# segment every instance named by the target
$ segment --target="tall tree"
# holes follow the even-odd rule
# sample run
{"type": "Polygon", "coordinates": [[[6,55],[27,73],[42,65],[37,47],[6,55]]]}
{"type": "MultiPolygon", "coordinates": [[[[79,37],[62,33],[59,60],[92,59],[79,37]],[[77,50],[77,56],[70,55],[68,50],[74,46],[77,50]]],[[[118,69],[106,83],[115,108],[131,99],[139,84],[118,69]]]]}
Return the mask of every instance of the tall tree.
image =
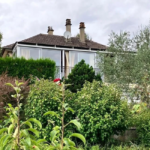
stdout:
{"type": "Polygon", "coordinates": [[[150,38],[150,23],[149,25],[142,28],[133,36],[131,37],[129,32],[120,32],[120,34],[115,34],[117,33],[112,32],[109,39],[109,44],[108,53],[106,54],[100,54],[99,52],[98,59],[98,63],[105,77],[105,81],[111,83],[115,83],[123,90],[121,91],[128,93],[129,98],[140,99],[145,102],[150,103],[150,94],[149,96],[150,90],[150,38]]]}

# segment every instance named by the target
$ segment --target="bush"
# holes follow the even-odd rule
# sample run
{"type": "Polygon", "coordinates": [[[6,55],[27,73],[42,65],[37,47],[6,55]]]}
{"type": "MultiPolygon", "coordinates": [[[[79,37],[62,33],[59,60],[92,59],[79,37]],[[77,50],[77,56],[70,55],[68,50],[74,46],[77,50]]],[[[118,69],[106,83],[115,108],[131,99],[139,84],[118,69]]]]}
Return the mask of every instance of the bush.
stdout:
{"type": "MultiPolygon", "coordinates": [[[[27,99],[27,103],[25,107],[25,114],[27,119],[30,118],[35,118],[39,120],[42,124],[43,130],[42,128],[41,135],[42,139],[43,137],[49,140],[50,136],[50,132],[51,132],[54,125],[61,126],[61,120],[55,116],[49,116],[51,115],[45,116],[42,115],[48,111],[54,111],[58,114],[60,115],[61,113],[62,108],[61,107],[61,103],[62,95],[60,94],[60,90],[61,86],[58,85],[52,81],[48,80],[41,79],[40,81],[35,81],[35,84],[31,85],[30,87],[30,91],[29,95],[27,99]],[[54,122],[52,121],[55,120],[54,122]]],[[[69,111],[65,115],[65,123],[72,119],[73,118],[76,116],[69,111]]],[[[69,91],[65,91],[65,96],[66,102],[69,101],[70,97],[74,95],[69,91]]],[[[69,125],[66,133],[69,134],[69,131],[72,132],[72,127],[69,125]]]]}
{"type": "Polygon", "coordinates": [[[1,65],[0,70],[0,74],[4,73],[2,72],[7,72],[9,76],[21,78],[24,77],[25,79],[29,79],[30,75],[37,76],[38,78],[42,78],[44,76],[46,79],[50,77],[54,78],[56,68],[55,66],[55,62],[49,59],[40,59],[36,60],[30,59],[27,60],[23,58],[12,58],[9,57],[5,58],[0,58],[0,63],[1,65]]]}
{"type": "Polygon", "coordinates": [[[142,144],[146,146],[150,146],[150,112],[149,108],[141,107],[142,104],[138,104],[140,105],[140,109],[133,115],[132,119],[132,123],[136,128],[138,136],[137,142],[140,144],[142,144]]]}
{"type": "Polygon", "coordinates": [[[73,92],[77,92],[77,90],[80,90],[83,86],[83,85],[85,82],[85,80],[91,82],[92,82],[94,78],[95,79],[101,80],[101,79],[100,75],[95,76],[95,70],[94,72],[92,65],[91,67],[87,64],[86,64],[84,60],[82,60],[77,64],[76,64],[74,68],[73,68],[71,72],[68,76],[68,80],[67,78],[65,81],[66,84],[70,84],[73,86],[68,86],[68,89],[73,92]]]}
{"type": "Polygon", "coordinates": [[[78,111],[77,112],[79,120],[83,127],[81,131],[81,132],[85,137],[87,141],[88,142],[94,144],[98,144],[102,142],[107,142],[107,141],[111,136],[112,135],[120,131],[125,131],[127,128],[129,124],[130,112],[126,101],[121,100],[121,96],[117,88],[113,85],[109,85],[109,86],[105,85],[101,85],[101,83],[97,81],[93,81],[93,83],[87,82],[85,82],[84,86],[81,90],[77,92],[77,97],[72,103],[72,108],[73,108],[78,111]]]}
{"type": "Polygon", "coordinates": [[[5,112],[4,107],[7,106],[8,103],[10,103],[14,106],[16,106],[16,102],[17,103],[15,98],[14,98],[11,96],[15,94],[15,90],[11,87],[6,85],[6,83],[10,83],[15,86],[15,80],[19,80],[17,81],[25,83],[21,86],[21,94],[25,95],[24,96],[24,98],[22,100],[23,103],[25,103],[25,100],[29,92],[28,80],[23,79],[25,78],[19,79],[16,77],[11,77],[6,75],[8,74],[4,73],[1,75],[0,76],[0,112],[1,110],[0,114],[0,118],[1,120],[4,114],[5,116],[5,112]]]}

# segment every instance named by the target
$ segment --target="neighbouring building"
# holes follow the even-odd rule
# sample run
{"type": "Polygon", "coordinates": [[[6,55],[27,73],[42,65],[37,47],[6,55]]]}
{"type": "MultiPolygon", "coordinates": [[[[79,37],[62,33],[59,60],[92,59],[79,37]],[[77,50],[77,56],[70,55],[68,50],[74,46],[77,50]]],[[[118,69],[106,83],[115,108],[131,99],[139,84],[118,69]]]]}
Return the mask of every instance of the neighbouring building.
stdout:
{"type": "Polygon", "coordinates": [[[71,37],[71,21],[70,19],[66,19],[66,31],[63,36],[55,35],[53,33],[54,31],[52,27],[48,27],[48,34],[39,34],[26,39],[21,41],[18,41],[12,44],[3,47],[2,50],[2,55],[3,57],[10,56],[23,57],[27,59],[31,58],[35,59],[44,58],[49,58],[55,61],[58,69],[58,72],[57,77],[63,77],[63,76],[67,77],[67,76],[71,70],[75,65],[76,64],[83,59],[84,59],[86,63],[93,67],[96,72],[98,69],[96,63],[96,55],[97,51],[99,51],[103,53],[106,49],[106,46],[101,44],[85,38],[85,26],[84,22],[81,22],[79,26],[80,35],[79,39],[78,37],[71,37]]]}

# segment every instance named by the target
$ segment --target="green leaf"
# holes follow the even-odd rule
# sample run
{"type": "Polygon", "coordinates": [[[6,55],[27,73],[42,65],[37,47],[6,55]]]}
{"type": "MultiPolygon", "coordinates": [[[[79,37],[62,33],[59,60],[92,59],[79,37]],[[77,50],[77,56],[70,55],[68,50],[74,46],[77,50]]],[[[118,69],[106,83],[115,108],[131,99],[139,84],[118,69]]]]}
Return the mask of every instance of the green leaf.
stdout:
{"type": "Polygon", "coordinates": [[[58,117],[58,114],[56,112],[52,111],[49,111],[45,113],[44,116],[46,115],[50,115],[58,117]]]}
{"type": "Polygon", "coordinates": [[[18,93],[22,90],[18,87],[14,87],[14,89],[16,92],[17,93],[18,93]]]}
{"type": "Polygon", "coordinates": [[[28,138],[24,139],[24,141],[30,148],[31,144],[31,140],[28,136],[28,138]]]}
{"type": "Polygon", "coordinates": [[[6,150],[12,150],[14,147],[14,143],[11,143],[7,145],[5,149],[6,150]]]}
{"type": "Polygon", "coordinates": [[[11,124],[8,129],[8,134],[12,134],[14,127],[14,126],[15,125],[11,124]]]}
{"type": "Polygon", "coordinates": [[[63,106],[64,109],[66,109],[68,105],[67,103],[64,103],[63,106]]]}
{"type": "Polygon", "coordinates": [[[4,132],[8,130],[7,128],[2,128],[4,129],[0,129],[0,135],[4,132]]]}
{"type": "Polygon", "coordinates": [[[74,146],[75,146],[75,143],[68,138],[64,138],[64,142],[67,147],[74,146]]]}
{"type": "Polygon", "coordinates": [[[80,139],[81,141],[82,139],[82,141],[85,145],[86,141],[86,140],[84,136],[78,133],[73,133],[73,135],[72,133],[70,137],[76,137],[80,139]]]}
{"type": "Polygon", "coordinates": [[[17,98],[17,95],[15,94],[14,95],[10,95],[12,96],[10,97],[17,98]]]}
{"type": "Polygon", "coordinates": [[[47,141],[44,139],[40,139],[36,141],[38,142],[36,143],[42,143],[47,141]]]}
{"type": "Polygon", "coordinates": [[[42,126],[41,122],[34,118],[31,118],[26,121],[31,121],[38,125],[40,128],[41,130],[42,126]]]}
{"type": "Polygon", "coordinates": [[[30,128],[26,130],[33,132],[31,133],[34,133],[38,138],[39,136],[39,131],[35,130],[37,129],[30,128]]]}
{"type": "Polygon", "coordinates": [[[17,85],[19,86],[24,84],[25,83],[21,82],[17,85]]]}
{"type": "Polygon", "coordinates": [[[26,121],[22,123],[21,126],[23,126],[25,124],[29,126],[31,129],[32,127],[32,123],[31,125],[30,121],[26,121]]]}
{"type": "Polygon", "coordinates": [[[18,80],[15,80],[15,83],[17,87],[18,85],[18,80]]]}
{"type": "Polygon", "coordinates": [[[51,142],[53,142],[56,138],[56,134],[57,136],[58,131],[54,130],[52,132],[51,130],[50,137],[51,142]]]}
{"type": "Polygon", "coordinates": [[[6,83],[5,85],[7,85],[11,87],[15,87],[10,83],[6,83]]]}
{"type": "Polygon", "coordinates": [[[24,136],[26,137],[30,136],[29,131],[28,133],[27,129],[22,130],[20,131],[21,137],[25,137],[24,136]]]}
{"type": "Polygon", "coordinates": [[[72,120],[68,123],[74,123],[72,124],[76,125],[79,130],[81,129],[81,124],[76,120],[72,120]]]}
{"type": "Polygon", "coordinates": [[[76,112],[70,107],[69,107],[65,110],[68,110],[72,112],[72,113],[76,112]]]}

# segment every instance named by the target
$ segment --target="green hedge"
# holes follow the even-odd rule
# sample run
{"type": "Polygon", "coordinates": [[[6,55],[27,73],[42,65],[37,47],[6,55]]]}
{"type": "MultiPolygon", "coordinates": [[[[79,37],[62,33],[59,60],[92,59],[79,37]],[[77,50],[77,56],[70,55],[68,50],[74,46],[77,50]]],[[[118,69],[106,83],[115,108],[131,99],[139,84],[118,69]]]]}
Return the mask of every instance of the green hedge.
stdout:
{"type": "Polygon", "coordinates": [[[55,73],[56,69],[55,62],[49,59],[40,59],[36,60],[30,59],[27,60],[23,58],[12,58],[9,57],[5,58],[0,58],[0,74],[7,71],[7,75],[20,78],[25,77],[23,78],[28,79],[30,75],[37,76],[39,78],[40,78],[44,76],[45,80],[46,79],[50,77],[54,78],[55,73]]]}

